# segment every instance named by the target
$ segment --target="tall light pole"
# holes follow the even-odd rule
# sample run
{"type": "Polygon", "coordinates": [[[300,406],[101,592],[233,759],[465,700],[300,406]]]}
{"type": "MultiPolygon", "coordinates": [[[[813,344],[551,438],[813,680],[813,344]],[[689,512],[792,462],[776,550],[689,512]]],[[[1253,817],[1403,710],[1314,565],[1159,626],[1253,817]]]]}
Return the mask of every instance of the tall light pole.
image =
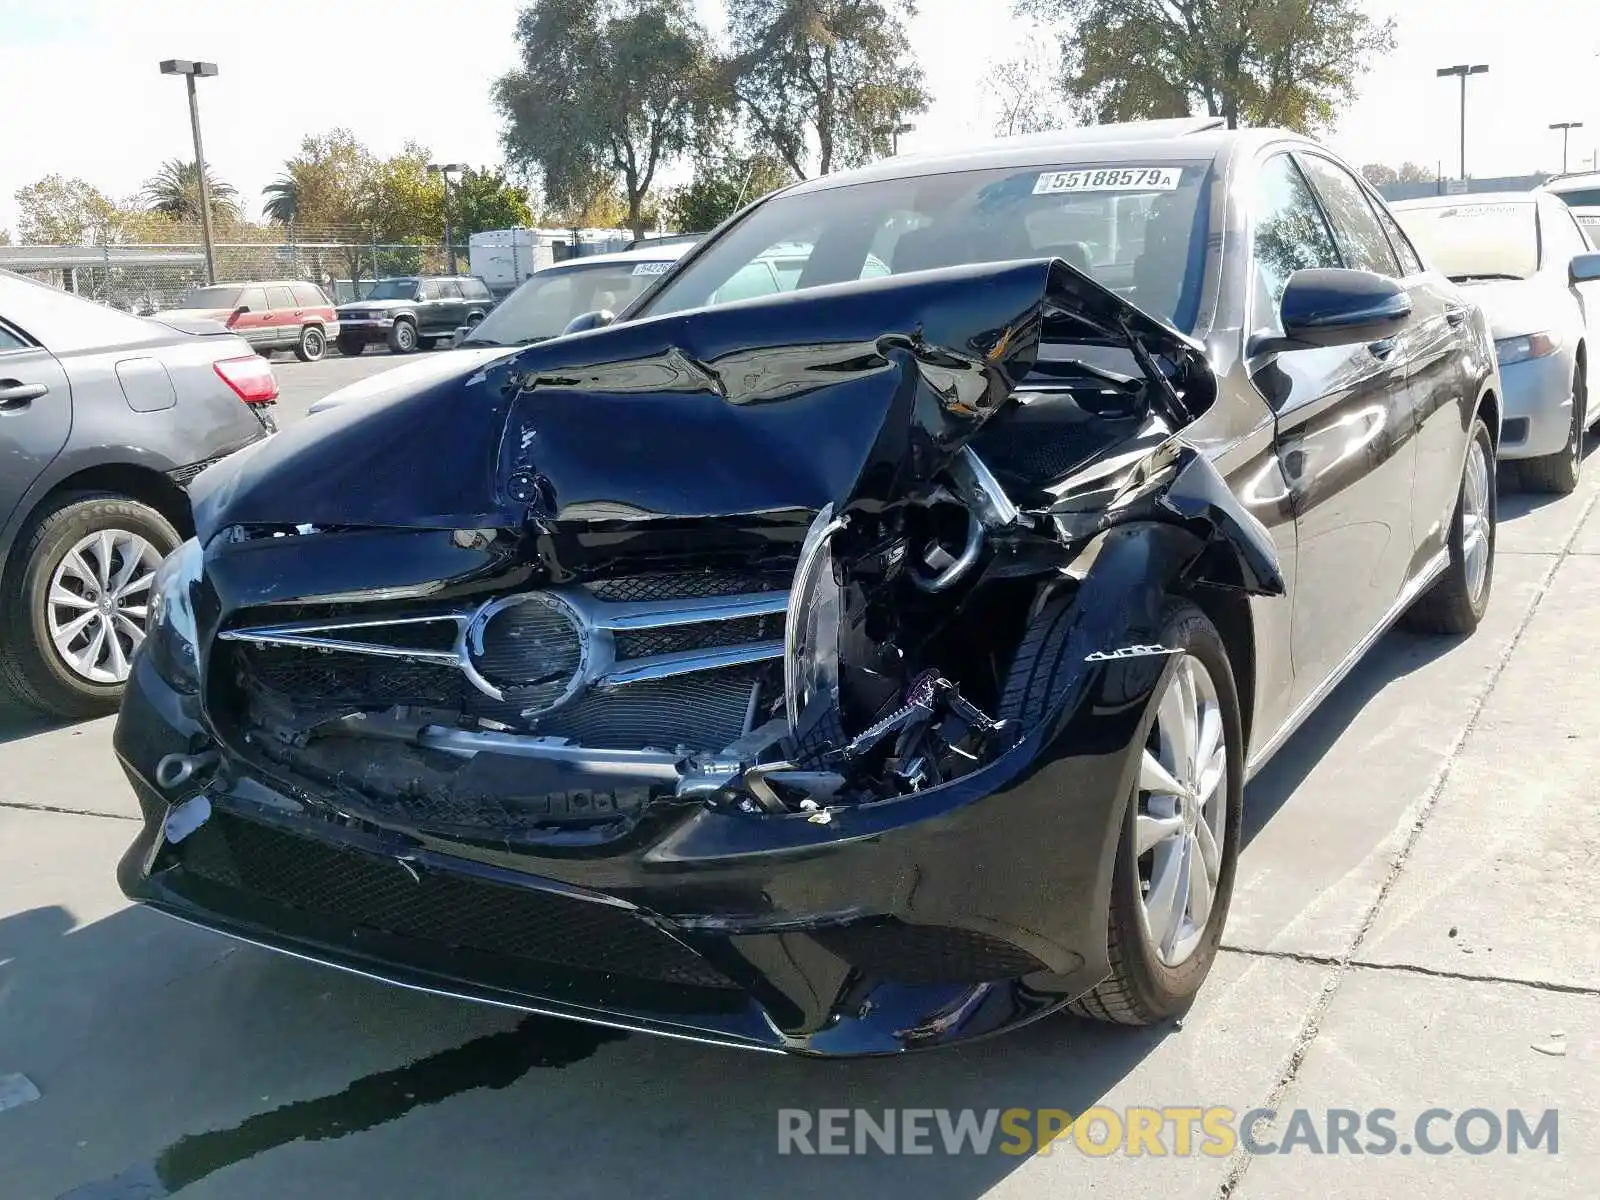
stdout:
{"type": "Polygon", "coordinates": [[[898,122],[898,120],[891,124],[878,127],[875,131],[880,134],[889,136],[891,140],[891,155],[898,155],[898,139],[901,134],[916,131],[916,124],[898,122]]]}
{"type": "Polygon", "coordinates": [[[206,281],[208,285],[216,282],[215,257],[209,191],[200,124],[195,80],[199,77],[213,77],[219,73],[215,63],[175,59],[160,62],[160,72],[165,75],[180,75],[185,76],[198,182],[206,281]]]}
{"type": "Polygon", "coordinates": [[[1583,128],[1583,122],[1559,122],[1548,125],[1550,130],[1561,130],[1563,137],[1562,173],[1566,174],[1568,170],[1568,140],[1571,130],[1583,128]]]}
{"type": "Polygon", "coordinates": [[[453,244],[451,218],[450,195],[450,172],[460,173],[466,169],[465,164],[453,163],[441,164],[431,163],[426,166],[427,173],[441,176],[444,188],[444,231],[448,263],[448,273],[452,275],[456,274],[456,258],[453,244]]]}
{"type": "Polygon", "coordinates": [[[1458,76],[1460,80],[1460,177],[1464,184],[1467,177],[1465,162],[1466,134],[1466,82],[1469,75],[1485,73],[1489,70],[1488,65],[1480,65],[1457,64],[1449,67],[1437,69],[1436,77],[1458,76]]]}

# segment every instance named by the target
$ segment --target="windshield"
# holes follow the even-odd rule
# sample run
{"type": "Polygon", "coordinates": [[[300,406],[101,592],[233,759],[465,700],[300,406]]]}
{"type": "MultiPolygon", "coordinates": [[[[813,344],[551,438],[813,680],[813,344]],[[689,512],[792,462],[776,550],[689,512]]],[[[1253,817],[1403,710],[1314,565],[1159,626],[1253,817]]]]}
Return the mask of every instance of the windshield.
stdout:
{"type": "Polygon", "coordinates": [[[955,265],[1047,257],[1059,257],[1149,313],[1187,331],[1194,326],[1204,262],[1206,226],[1203,198],[1209,164],[1159,162],[996,169],[877,181],[776,198],[760,206],[663,286],[637,315],[655,315],[774,292],[955,265]]]}
{"type": "Polygon", "coordinates": [[[381,279],[364,298],[371,300],[411,300],[416,298],[420,283],[415,279],[381,279]]]}
{"type": "Polygon", "coordinates": [[[194,309],[231,309],[236,307],[241,288],[226,286],[213,286],[192,289],[184,296],[183,307],[194,309]]]}
{"type": "Polygon", "coordinates": [[[548,268],[531,276],[484,318],[462,345],[519,345],[560,335],[573,318],[602,308],[616,314],[664,274],[672,260],[636,260],[570,267],[548,268]]]}
{"type": "Polygon", "coordinates": [[[1434,206],[1394,210],[1395,216],[1429,264],[1453,279],[1531,278],[1538,268],[1538,236],[1535,204],[1530,201],[1434,206]]]}

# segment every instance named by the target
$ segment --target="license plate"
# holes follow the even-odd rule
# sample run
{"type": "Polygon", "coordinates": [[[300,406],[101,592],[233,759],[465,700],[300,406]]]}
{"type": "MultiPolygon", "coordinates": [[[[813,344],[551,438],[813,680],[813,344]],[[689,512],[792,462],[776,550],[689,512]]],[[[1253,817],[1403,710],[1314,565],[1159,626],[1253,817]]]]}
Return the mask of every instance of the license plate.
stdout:
{"type": "Polygon", "coordinates": [[[1079,192],[1116,191],[1173,191],[1181,185],[1182,167],[1123,167],[1067,170],[1041,173],[1036,180],[1033,190],[1034,195],[1079,192]]]}

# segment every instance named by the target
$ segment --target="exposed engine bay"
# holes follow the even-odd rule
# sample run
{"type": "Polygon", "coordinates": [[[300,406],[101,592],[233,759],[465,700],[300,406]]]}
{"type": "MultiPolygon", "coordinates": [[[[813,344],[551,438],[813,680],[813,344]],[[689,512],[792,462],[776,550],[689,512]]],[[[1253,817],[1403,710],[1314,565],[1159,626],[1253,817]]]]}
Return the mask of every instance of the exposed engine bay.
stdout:
{"type": "MultiPolygon", "coordinates": [[[[738,305],[560,340],[479,372],[464,388],[480,402],[470,422],[461,414],[471,395],[413,407],[404,421],[366,414],[362,455],[437,431],[447,472],[410,481],[408,513],[386,508],[382,479],[340,493],[304,484],[298,513],[227,478],[214,483],[196,513],[215,538],[208,570],[226,587],[207,660],[208,707],[231,749],[356,818],[490,843],[615,838],[658,809],[699,804],[828,825],[841,808],[891,801],[956,781],[1015,747],[1041,718],[1021,712],[1014,695],[1029,630],[1049,604],[1077,600],[1081,668],[1053,681],[1064,697],[1135,632],[1127,555],[1104,551],[1113,529],[1158,526],[1179,551],[1137,568],[1256,594],[1283,591],[1269,539],[1180,432],[1212,403],[1215,385],[1198,346],[1058,262],[992,265],[807,292],[762,306],[772,326],[739,322],[738,305]],[[271,556],[319,546],[327,561],[398,532],[427,538],[441,564],[469,554],[474,569],[448,577],[307,588],[268,583],[271,556]],[[694,461],[660,462],[669,445],[705,449],[694,461]]],[[[325,425],[291,464],[307,481],[352,444],[325,425]]]]}

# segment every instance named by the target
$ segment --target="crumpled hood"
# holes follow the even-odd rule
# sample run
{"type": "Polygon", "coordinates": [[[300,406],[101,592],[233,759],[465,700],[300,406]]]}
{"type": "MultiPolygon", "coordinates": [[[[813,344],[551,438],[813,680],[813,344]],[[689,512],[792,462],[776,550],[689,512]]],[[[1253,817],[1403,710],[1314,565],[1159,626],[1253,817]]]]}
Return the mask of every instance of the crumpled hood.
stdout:
{"type": "Polygon", "coordinates": [[[424,373],[356,404],[342,404],[204,472],[192,486],[196,525],[202,540],[231,525],[322,525],[433,528],[519,527],[527,522],[705,518],[889,501],[926,484],[1005,403],[1032,368],[1046,321],[1053,341],[1125,344],[1131,335],[1190,375],[1206,371],[1203,347],[1136,309],[1058,260],[958,267],[851,283],[630,322],[539,344],[493,361],[453,353],[438,360],[451,369],[424,373]]]}
{"type": "Polygon", "coordinates": [[[308,411],[313,414],[354,402],[403,393],[447,379],[454,379],[483,364],[514,353],[516,348],[500,347],[484,347],[448,351],[421,358],[358,380],[334,391],[313,403],[308,411]]]}
{"type": "Polygon", "coordinates": [[[1557,328],[1570,318],[1571,300],[1565,289],[1546,278],[1535,277],[1531,279],[1467,282],[1460,285],[1466,297],[1483,309],[1493,338],[1497,340],[1557,328]]]}

